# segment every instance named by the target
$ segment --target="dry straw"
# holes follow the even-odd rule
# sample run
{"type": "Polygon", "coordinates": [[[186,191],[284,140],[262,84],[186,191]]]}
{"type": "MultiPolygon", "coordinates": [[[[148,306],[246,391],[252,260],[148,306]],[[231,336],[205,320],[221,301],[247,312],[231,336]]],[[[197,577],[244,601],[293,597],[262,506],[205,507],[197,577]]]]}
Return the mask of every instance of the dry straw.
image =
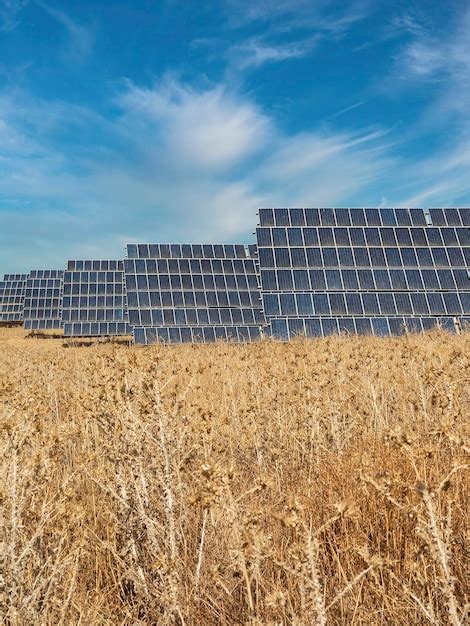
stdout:
{"type": "Polygon", "coordinates": [[[470,402],[470,335],[452,336],[443,332],[386,339],[347,337],[282,343],[136,348],[114,343],[65,349],[60,339],[24,340],[19,330],[0,330],[1,506],[0,620],[7,624],[192,624],[312,625],[347,624],[464,624],[468,616],[468,422],[470,402]]]}

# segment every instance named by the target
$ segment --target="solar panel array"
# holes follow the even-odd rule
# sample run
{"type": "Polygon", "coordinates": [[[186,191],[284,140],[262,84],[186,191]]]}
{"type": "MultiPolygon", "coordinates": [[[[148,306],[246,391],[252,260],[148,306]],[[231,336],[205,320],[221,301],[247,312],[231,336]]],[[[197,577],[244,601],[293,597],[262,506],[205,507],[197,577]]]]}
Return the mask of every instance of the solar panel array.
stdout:
{"type": "Polygon", "coordinates": [[[426,330],[440,324],[452,330],[455,324],[463,326],[470,321],[470,209],[420,209],[276,208],[260,210],[257,240],[263,308],[268,324],[266,334],[285,339],[301,334],[309,336],[325,335],[340,332],[385,334],[426,330]]]}
{"type": "Polygon", "coordinates": [[[62,317],[65,336],[101,336],[126,335],[131,333],[128,321],[124,284],[123,260],[74,260],[68,262],[67,269],[64,273],[63,290],[62,317]]]}
{"type": "Polygon", "coordinates": [[[28,274],[5,274],[2,281],[0,281],[0,323],[21,322],[23,319],[24,293],[28,274]]]}
{"type": "Polygon", "coordinates": [[[180,343],[191,342],[210,342],[219,339],[239,341],[249,341],[259,338],[265,321],[261,309],[261,304],[254,246],[232,245],[202,245],[132,244],[127,247],[128,257],[124,262],[126,289],[130,324],[134,330],[135,343],[152,343],[159,341],[180,343]]]}
{"type": "Polygon", "coordinates": [[[7,274],[0,283],[0,322],[24,322],[25,329],[31,330],[63,328],[65,336],[100,336],[133,334],[136,343],[171,342],[207,342],[217,340],[251,341],[263,335],[286,339],[297,335],[320,336],[341,332],[384,335],[431,329],[438,324],[450,330],[470,328],[470,208],[274,208],[260,209],[256,245],[206,244],[128,244],[126,260],[95,260],[69,261],[67,270],[35,270],[28,274],[7,274]]]}

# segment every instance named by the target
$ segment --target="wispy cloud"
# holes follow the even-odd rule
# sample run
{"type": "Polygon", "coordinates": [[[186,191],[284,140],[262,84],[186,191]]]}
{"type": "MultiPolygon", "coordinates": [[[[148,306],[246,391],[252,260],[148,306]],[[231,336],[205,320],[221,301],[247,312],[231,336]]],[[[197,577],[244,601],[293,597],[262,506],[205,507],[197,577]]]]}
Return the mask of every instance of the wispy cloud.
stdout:
{"type": "Polygon", "coordinates": [[[404,50],[401,61],[406,76],[415,76],[421,78],[437,78],[439,72],[448,68],[447,50],[443,53],[443,47],[426,41],[415,41],[404,50]]]}
{"type": "Polygon", "coordinates": [[[468,106],[470,99],[470,9],[461,9],[454,17],[450,28],[442,29],[424,13],[417,15],[406,14],[400,24],[411,38],[403,47],[397,57],[394,78],[405,84],[408,89],[427,89],[428,97],[427,102],[412,130],[422,142],[442,131],[438,144],[430,141],[428,153],[423,157],[412,162],[399,188],[404,202],[414,204],[437,202],[439,205],[459,203],[470,193],[470,110],[468,106]]]}
{"type": "Polygon", "coordinates": [[[251,67],[258,67],[267,63],[279,62],[304,57],[311,53],[320,38],[317,34],[307,38],[296,41],[285,43],[280,43],[270,42],[261,37],[255,37],[233,47],[230,51],[230,57],[233,63],[242,70],[251,67]]]}
{"type": "Polygon", "coordinates": [[[21,13],[25,6],[28,4],[29,0],[0,0],[0,32],[8,32],[14,30],[18,24],[21,18],[21,13]]]}
{"type": "Polygon", "coordinates": [[[361,20],[373,10],[373,3],[368,0],[356,0],[344,3],[338,11],[338,4],[332,0],[254,0],[250,3],[243,0],[226,0],[229,19],[244,23],[254,22],[267,24],[274,23],[278,29],[286,31],[293,29],[313,29],[317,31],[327,31],[333,33],[339,33],[343,32],[356,22],[361,20]]]}
{"type": "Polygon", "coordinates": [[[267,63],[273,63],[297,59],[310,55],[321,41],[330,38],[339,39],[356,23],[370,15],[373,5],[367,0],[348,3],[340,10],[332,0],[322,0],[314,2],[310,0],[257,0],[253,2],[242,2],[238,0],[226,0],[228,10],[227,14],[229,23],[238,27],[242,24],[256,28],[258,33],[230,47],[227,57],[230,63],[238,70],[259,68],[267,63]]]}
{"type": "Polygon", "coordinates": [[[229,18],[245,22],[261,21],[265,22],[282,17],[304,14],[313,6],[310,0],[254,0],[251,2],[245,2],[242,0],[226,0],[229,18]]]}
{"type": "Polygon", "coordinates": [[[345,107],[334,113],[330,115],[327,119],[333,119],[339,117],[344,114],[362,106],[368,101],[364,100],[361,100],[349,106],[345,107]]]}
{"type": "Polygon", "coordinates": [[[83,61],[88,57],[92,50],[94,41],[92,29],[88,26],[81,25],[70,17],[66,12],[42,0],[34,0],[47,14],[64,28],[68,36],[66,51],[67,56],[76,60],[83,61]]]}
{"type": "Polygon", "coordinates": [[[397,189],[403,202],[408,205],[415,206],[430,204],[435,206],[462,205],[470,193],[470,129],[461,128],[462,133],[452,141],[448,142],[421,159],[410,163],[406,173],[397,189]]]}
{"type": "Polygon", "coordinates": [[[453,31],[438,34],[428,27],[426,18],[422,18],[422,23],[407,15],[405,22],[405,28],[412,35],[412,39],[403,48],[397,58],[398,68],[403,78],[426,78],[436,80],[464,81],[467,85],[470,80],[470,9],[461,13],[453,31]]]}

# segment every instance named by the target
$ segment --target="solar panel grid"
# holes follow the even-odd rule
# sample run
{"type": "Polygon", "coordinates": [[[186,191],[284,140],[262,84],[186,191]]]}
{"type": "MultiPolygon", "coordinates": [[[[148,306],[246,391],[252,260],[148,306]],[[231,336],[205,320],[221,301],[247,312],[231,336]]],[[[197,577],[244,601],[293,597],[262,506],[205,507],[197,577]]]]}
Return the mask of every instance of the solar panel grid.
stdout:
{"type": "Polygon", "coordinates": [[[217,339],[250,340],[260,336],[260,328],[265,322],[261,309],[258,275],[255,260],[251,255],[255,253],[255,247],[222,244],[218,245],[178,244],[176,249],[169,243],[163,251],[159,244],[141,244],[128,247],[129,258],[124,261],[125,278],[130,324],[135,328],[134,337],[137,342],[167,341],[181,343],[191,337],[191,341],[212,341],[217,339]],[[219,258],[213,255],[220,252],[219,258]],[[186,257],[178,256],[184,252],[186,257]]]}
{"type": "Polygon", "coordinates": [[[413,315],[422,319],[427,315],[460,317],[469,314],[470,271],[470,230],[468,226],[468,209],[432,209],[426,212],[421,209],[260,209],[260,226],[256,229],[262,296],[265,314],[270,324],[268,331],[283,337],[292,333],[306,332],[305,320],[319,317],[329,320],[320,329],[323,334],[338,328],[334,316],[360,316],[381,320],[370,327],[375,331],[395,332],[396,323],[382,322],[388,316],[413,315]]]}
{"type": "Polygon", "coordinates": [[[30,273],[26,282],[25,290],[24,309],[24,328],[27,330],[54,330],[62,328],[62,308],[63,270],[33,270],[30,273]]]}
{"type": "Polygon", "coordinates": [[[0,283],[0,323],[20,322],[23,320],[24,298],[27,274],[5,274],[3,279],[0,283]]]}
{"type": "Polygon", "coordinates": [[[75,260],[68,262],[64,277],[62,312],[65,336],[93,336],[126,335],[132,332],[128,322],[127,305],[125,292],[123,268],[124,264],[122,260],[75,260]]]}

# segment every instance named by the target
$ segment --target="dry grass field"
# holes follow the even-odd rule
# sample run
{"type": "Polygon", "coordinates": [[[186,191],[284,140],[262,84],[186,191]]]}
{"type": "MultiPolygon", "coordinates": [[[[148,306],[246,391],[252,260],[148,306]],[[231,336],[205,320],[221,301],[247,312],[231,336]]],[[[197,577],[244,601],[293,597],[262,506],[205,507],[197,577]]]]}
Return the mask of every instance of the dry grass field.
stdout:
{"type": "Polygon", "coordinates": [[[5,624],[197,624],[307,625],[322,624],[465,624],[468,607],[468,422],[470,403],[470,334],[453,336],[443,333],[397,338],[332,338],[283,344],[268,341],[244,346],[226,344],[141,348],[109,343],[88,347],[66,347],[61,339],[26,339],[22,330],[4,329],[0,331],[1,506],[3,518],[0,523],[0,612],[5,624]]]}

